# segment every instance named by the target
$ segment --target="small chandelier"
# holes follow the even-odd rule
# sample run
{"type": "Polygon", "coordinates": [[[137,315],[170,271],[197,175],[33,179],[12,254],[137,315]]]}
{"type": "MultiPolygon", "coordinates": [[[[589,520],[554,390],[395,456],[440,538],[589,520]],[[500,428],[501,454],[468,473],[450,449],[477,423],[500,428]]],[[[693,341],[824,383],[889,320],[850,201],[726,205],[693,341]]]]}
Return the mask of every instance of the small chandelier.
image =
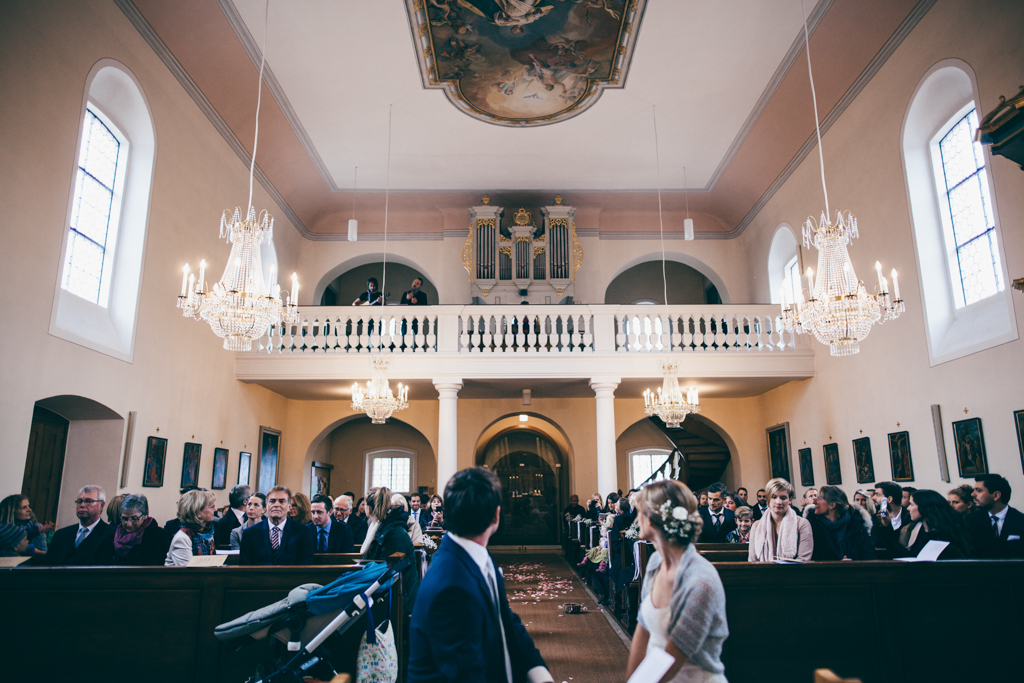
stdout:
{"type": "Polygon", "coordinates": [[[290,324],[298,320],[297,296],[298,288],[297,275],[293,274],[290,301],[282,304],[280,287],[276,282],[276,269],[271,265],[269,293],[263,276],[260,245],[272,241],[273,218],[264,210],[258,220],[254,209],[250,205],[246,220],[241,220],[241,210],[237,206],[229,222],[226,210],[221,219],[220,236],[232,243],[227,265],[220,280],[208,291],[205,280],[206,261],[201,262],[198,281],[191,275],[187,263],[183,269],[182,288],[177,304],[184,316],[207,322],[215,334],[224,339],[223,348],[232,351],[250,351],[254,340],[263,336],[270,326],[283,322],[290,324]]]}
{"type": "Polygon", "coordinates": [[[387,376],[387,372],[391,363],[390,358],[378,353],[372,357],[372,378],[367,382],[365,392],[356,382],[352,388],[352,409],[357,412],[364,412],[370,417],[373,424],[382,424],[397,411],[408,408],[408,387],[399,383],[397,397],[392,393],[387,376]]]}
{"type": "Polygon", "coordinates": [[[813,334],[820,343],[829,345],[831,356],[848,356],[858,353],[860,341],[867,337],[873,324],[895,319],[906,309],[900,296],[896,270],[892,269],[893,295],[889,293],[888,281],[882,274],[880,263],[876,262],[878,281],[878,292],[873,296],[868,294],[862,283],[858,281],[848,254],[847,246],[852,239],[858,236],[856,219],[849,211],[844,215],[841,211],[837,215],[834,225],[823,212],[817,226],[810,217],[803,226],[803,242],[806,249],[813,245],[818,251],[818,279],[815,283],[813,269],[807,268],[809,302],[805,302],[801,289],[795,302],[787,301],[792,284],[787,280],[782,286],[782,323],[787,331],[813,334]]]}
{"type": "Polygon", "coordinates": [[[644,390],[645,410],[646,415],[656,415],[665,422],[669,428],[679,428],[681,423],[688,414],[695,414],[700,412],[700,408],[697,389],[693,387],[687,388],[685,397],[679,385],[677,376],[678,364],[673,361],[662,361],[660,365],[664,376],[662,385],[655,393],[649,389],[644,390]]]}

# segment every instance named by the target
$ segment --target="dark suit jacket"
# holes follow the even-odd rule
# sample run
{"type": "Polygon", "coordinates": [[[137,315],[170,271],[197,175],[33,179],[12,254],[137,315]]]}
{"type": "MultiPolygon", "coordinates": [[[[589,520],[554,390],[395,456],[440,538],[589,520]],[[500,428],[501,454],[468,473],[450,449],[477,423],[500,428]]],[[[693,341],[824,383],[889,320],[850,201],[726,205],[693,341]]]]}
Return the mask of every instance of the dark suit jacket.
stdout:
{"type": "Polygon", "coordinates": [[[908,527],[912,522],[909,512],[904,506],[901,511],[901,525],[899,530],[894,531],[888,518],[888,512],[876,515],[871,533],[875,548],[883,548],[892,552],[894,557],[900,556],[905,549],[899,543],[900,531],[908,527]]]}
{"type": "MultiPolygon", "coordinates": [[[[432,517],[432,513],[425,508],[420,507],[419,514],[418,522],[421,528],[425,530],[429,526],[429,522],[432,517]]],[[[411,510],[409,514],[411,518],[414,516],[414,512],[411,510]]]]}
{"type": "Polygon", "coordinates": [[[700,513],[703,520],[703,529],[698,539],[698,543],[724,543],[728,542],[726,537],[732,531],[736,529],[735,517],[733,512],[723,507],[721,512],[722,516],[722,522],[717,532],[714,526],[709,508],[700,508],[700,513]]]}
{"type": "Polygon", "coordinates": [[[276,553],[272,553],[269,531],[270,524],[269,519],[247,529],[243,532],[239,555],[241,565],[312,565],[315,546],[315,539],[312,529],[288,517],[285,524],[280,545],[276,553]]]}
{"type": "Polygon", "coordinates": [[[1010,558],[1024,558],[1024,514],[1012,507],[1008,508],[998,540],[994,538],[989,513],[984,510],[975,510],[968,514],[966,519],[972,538],[974,557],[979,559],[1010,558]],[[1009,540],[1009,536],[1017,536],[1016,540],[1009,540]]]}
{"type": "Polygon", "coordinates": [[[412,301],[406,300],[406,295],[410,294],[412,290],[403,293],[400,303],[404,305],[427,305],[427,295],[421,290],[416,292],[413,297],[412,301]]]}
{"type": "Polygon", "coordinates": [[[45,564],[52,566],[80,566],[104,564],[99,555],[109,528],[108,524],[101,519],[79,546],[75,548],[75,541],[79,528],[79,524],[72,524],[57,531],[50,542],[45,560],[45,564]]]}
{"type": "Polygon", "coordinates": [[[410,628],[410,654],[407,677],[408,683],[475,682],[495,683],[506,680],[504,658],[498,612],[504,628],[515,683],[526,681],[526,673],[535,666],[545,666],[544,661],[517,615],[511,611],[507,598],[502,574],[496,570],[497,590],[500,604],[496,613],[485,579],[479,568],[466,551],[453,541],[445,540],[433,556],[430,571],[424,575],[413,611],[410,628]]]}
{"type": "Polygon", "coordinates": [[[241,525],[235,513],[229,509],[220,519],[214,522],[214,538],[215,546],[220,547],[230,547],[230,537],[231,531],[241,525]]]}
{"type": "Polygon", "coordinates": [[[763,513],[756,501],[751,507],[752,513],[752,518],[754,522],[762,518],[762,517],[767,511],[767,507],[763,513]]]}
{"type": "MultiPolygon", "coordinates": [[[[354,552],[354,547],[352,531],[348,525],[332,519],[330,525],[330,529],[327,538],[327,553],[350,553],[354,552]]],[[[314,552],[319,552],[319,541],[320,533],[319,529],[312,522],[306,525],[313,531],[314,545],[314,552]]]]}
{"type": "Polygon", "coordinates": [[[353,533],[353,542],[355,546],[361,546],[365,539],[368,529],[368,522],[354,513],[349,515],[346,521],[353,533]]]}

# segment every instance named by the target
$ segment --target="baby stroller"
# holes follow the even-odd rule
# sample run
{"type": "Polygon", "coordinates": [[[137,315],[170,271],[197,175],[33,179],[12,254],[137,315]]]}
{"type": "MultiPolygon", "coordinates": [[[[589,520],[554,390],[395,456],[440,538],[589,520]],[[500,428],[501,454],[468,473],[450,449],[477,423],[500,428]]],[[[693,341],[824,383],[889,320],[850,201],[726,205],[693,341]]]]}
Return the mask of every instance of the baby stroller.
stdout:
{"type": "Polygon", "coordinates": [[[388,594],[396,576],[406,569],[406,560],[389,569],[385,563],[373,562],[364,565],[360,570],[346,573],[328,585],[304,584],[293,589],[286,598],[216,627],[215,636],[226,643],[248,635],[257,641],[272,637],[287,644],[287,652],[281,657],[275,658],[258,666],[257,673],[248,679],[247,683],[301,683],[304,676],[329,682],[337,673],[336,666],[346,655],[340,637],[364,614],[368,614],[369,630],[373,628],[372,608],[374,594],[384,590],[388,594]]]}

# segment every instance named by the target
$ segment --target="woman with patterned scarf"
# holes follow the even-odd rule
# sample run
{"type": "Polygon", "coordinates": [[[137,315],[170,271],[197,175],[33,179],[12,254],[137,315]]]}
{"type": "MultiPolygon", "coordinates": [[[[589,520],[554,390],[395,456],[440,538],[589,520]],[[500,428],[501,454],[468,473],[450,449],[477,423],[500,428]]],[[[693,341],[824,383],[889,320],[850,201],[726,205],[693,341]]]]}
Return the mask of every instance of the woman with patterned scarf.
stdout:
{"type": "Polygon", "coordinates": [[[123,497],[119,510],[119,524],[108,532],[97,555],[99,563],[126,566],[158,566],[163,565],[168,550],[169,540],[167,533],[149,514],[147,498],[143,495],[128,494],[123,497]]]}
{"type": "Polygon", "coordinates": [[[181,528],[173,537],[164,564],[168,566],[186,566],[192,557],[198,555],[214,555],[213,521],[216,513],[216,494],[210,491],[192,490],[182,496],[178,504],[178,518],[181,523],[181,528]]]}

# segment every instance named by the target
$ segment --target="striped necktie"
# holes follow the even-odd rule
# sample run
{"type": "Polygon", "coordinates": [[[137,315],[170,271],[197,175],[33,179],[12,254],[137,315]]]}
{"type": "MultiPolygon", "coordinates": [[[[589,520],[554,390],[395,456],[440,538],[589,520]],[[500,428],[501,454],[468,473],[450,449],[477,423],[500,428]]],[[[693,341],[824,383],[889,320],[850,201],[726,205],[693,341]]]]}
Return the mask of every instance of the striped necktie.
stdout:
{"type": "Polygon", "coordinates": [[[276,552],[280,545],[280,529],[276,526],[271,526],[270,532],[271,544],[272,550],[276,552]]]}

